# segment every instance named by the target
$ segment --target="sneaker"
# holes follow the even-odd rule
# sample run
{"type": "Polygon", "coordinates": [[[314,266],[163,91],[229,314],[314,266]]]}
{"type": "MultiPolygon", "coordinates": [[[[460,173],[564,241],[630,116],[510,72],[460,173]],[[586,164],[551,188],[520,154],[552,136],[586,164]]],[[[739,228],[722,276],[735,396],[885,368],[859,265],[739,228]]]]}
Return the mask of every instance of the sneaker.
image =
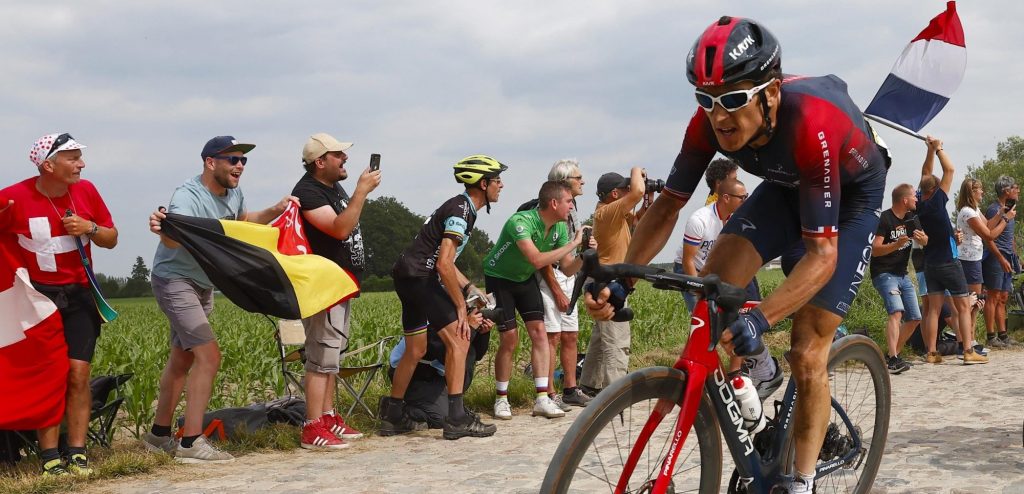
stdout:
{"type": "Polygon", "coordinates": [[[557,394],[553,396],[549,395],[549,399],[564,412],[568,412],[572,410],[572,407],[568,404],[564,403],[561,396],[557,394]]]}
{"type": "Polygon", "coordinates": [[[485,424],[480,421],[479,416],[474,414],[468,415],[469,421],[463,424],[451,424],[446,417],[444,421],[443,434],[444,439],[451,440],[456,440],[462,437],[487,437],[491,436],[495,433],[497,428],[494,424],[485,424]]]}
{"type": "Polygon", "coordinates": [[[575,388],[571,393],[562,393],[561,399],[563,403],[580,407],[586,407],[587,405],[593,398],[589,396],[579,388],[575,388]]]}
{"type": "Polygon", "coordinates": [[[43,476],[52,477],[66,476],[71,474],[68,469],[60,458],[50,460],[43,464],[42,469],[43,476]]]}
{"type": "Polygon", "coordinates": [[[783,378],[783,372],[779,363],[775,357],[771,357],[775,367],[775,372],[771,379],[763,381],[755,381],[755,387],[762,402],[772,395],[782,384],[783,378]]]}
{"type": "Polygon", "coordinates": [[[506,397],[501,397],[496,399],[494,406],[494,417],[497,419],[506,420],[510,420],[512,417],[511,408],[509,403],[506,397]]]}
{"type": "Polygon", "coordinates": [[[325,427],[339,439],[350,440],[362,438],[365,435],[348,424],[346,424],[340,414],[336,413],[332,415],[325,415],[321,418],[324,422],[325,427]]]}
{"type": "Polygon", "coordinates": [[[987,348],[982,345],[977,343],[978,342],[973,342],[975,343],[972,348],[973,348],[975,352],[982,356],[987,356],[989,352],[987,348]]]}
{"type": "Polygon", "coordinates": [[[979,355],[974,350],[964,351],[963,359],[964,361],[964,365],[979,364],[983,364],[988,363],[987,357],[979,355]]]}
{"type": "Polygon", "coordinates": [[[234,460],[234,456],[220,450],[210,443],[205,436],[201,435],[194,442],[192,448],[185,448],[179,443],[176,450],[175,456],[175,460],[180,463],[211,463],[230,462],[234,460]]]}
{"type": "Polygon", "coordinates": [[[887,367],[890,373],[895,375],[899,375],[907,370],[911,367],[902,359],[898,356],[891,356],[887,358],[887,367]]]}
{"type": "Polygon", "coordinates": [[[534,416],[540,416],[548,418],[559,418],[565,416],[565,412],[560,409],[546,394],[545,394],[536,398],[532,414],[534,416]]]}
{"type": "Polygon", "coordinates": [[[400,400],[395,399],[388,396],[383,396],[380,398],[378,415],[381,421],[378,431],[379,436],[392,436],[412,432],[417,430],[417,424],[410,419],[405,413],[400,400]]]}
{"type": "Polygon", "coordinates": [[[1009,346],[1001,339],[997,336],[988,337],[986,344],[989,347],[995,349],[1003,349],[1009,346]]]}
{"type": "Polygon", "coordinates": [[[154,452],[163,452],[168,454],[174,456],[178,446],[178,441],[172,436],[157,436],[148,431],[142,436],[141,441],[142,445],[149,451],[154,452]]]}
{"type": "MultiPolygon", "coordinates": [[[[330,431],[327,427],[336,425],[333,420],[328,425],[328,420],[326,420],[324,415],[321,418],[306,424],[302,427],[300,446],[305,449],[316,450],[334,450],[347,448],[349,445],[330,431]]],[[[333,417],[326,416],[328,418],[333,419],[333,417]]]]}
{"type": "Polygon", "coordinates": [[[960,360],[963,360],[964,350],[962,344],[957,343],[957,346],[955,354],[956,358],[960,360]]]}
{"type": "Polygon", "coordinates": [[[89,466],[88,460],[86,455],[81,453],[76,453],[71,456],[67,463],[68,470],[73,474],[79,476],[89,476],[93,474],[93,470],[89,466]]]}
{"type": "Polygon", "coordinates": [[[998,337],[1006,347],[1020,346],[1020,343],[1008,335],[1009,332],[999,333],[998,337]]]}
{"type": "Polygon", "coordinates": [[[938,352],[928,352],[925,358],[926,363],[935,364],[939,364],[943,363],[943,356],[938,352]]]}

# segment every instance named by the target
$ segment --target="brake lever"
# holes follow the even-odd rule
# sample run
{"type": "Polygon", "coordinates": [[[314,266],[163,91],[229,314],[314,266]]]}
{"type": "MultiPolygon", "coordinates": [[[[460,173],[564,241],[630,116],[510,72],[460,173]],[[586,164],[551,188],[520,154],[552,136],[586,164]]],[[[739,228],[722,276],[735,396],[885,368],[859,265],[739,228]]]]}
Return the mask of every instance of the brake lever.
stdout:
{"type": "Polygon", "coordinates": [[[710,352],[714,350],[721,336],[721,329],[718,322],[722,319],[718,313],[718,305],[716,300],[712,299],[706,299],[707,309],[708,307],[709,328],[710,332],[709,345],[707,351],[710,352]]]}

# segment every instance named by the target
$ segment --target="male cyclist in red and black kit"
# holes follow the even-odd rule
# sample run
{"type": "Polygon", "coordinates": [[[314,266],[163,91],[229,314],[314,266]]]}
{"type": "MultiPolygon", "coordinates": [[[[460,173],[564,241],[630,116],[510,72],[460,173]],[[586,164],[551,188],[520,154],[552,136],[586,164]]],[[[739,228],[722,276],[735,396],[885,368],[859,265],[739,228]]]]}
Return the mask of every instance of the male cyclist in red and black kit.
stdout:
{"type": "MultiPolygon", "coordinates": [[[[686,204],[716,152],[736,160],[745,171],[765,179],[725,225],[700,275],[717,274],[728,283],[745,287],[764,263],[781,255],[801,240],[807,249],[786,280],[756,308],[743,315],[725,332],[720,342],[731,354],[750,355],[758,347],[761,334],[783,318],[793,314],[790,360],[800,399],[796,403],[794,426],[796,447],[795,476],[790,492],[812,491],[816,460],[824,438],[830,410],[830,393],[826,366],[833,335],[852,303],[870,260],[872,237],[878,224],[887,168],[887,155],[849,95],[844,82],[835,76],[805,77],[781,74],[781,49],[773,34],[749,19],[722,17],[698,38],[687,59],[687,77],[695,87],[699,108],[691,119],[665,188],[637,227],[625,263],[647,264],[664,246],[677,222],[680,209],[686,204]]],[[[587,306],[596,318],[610,317],[612,310],[603,292],[596,301],[588,295],[587,306]]]]}

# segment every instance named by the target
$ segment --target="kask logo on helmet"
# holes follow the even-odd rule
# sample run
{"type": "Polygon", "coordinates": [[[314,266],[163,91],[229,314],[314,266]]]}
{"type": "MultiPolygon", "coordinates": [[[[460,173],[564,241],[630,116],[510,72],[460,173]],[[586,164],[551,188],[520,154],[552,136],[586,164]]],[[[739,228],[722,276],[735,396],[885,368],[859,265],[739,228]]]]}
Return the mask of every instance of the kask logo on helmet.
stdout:
{"type": "Polygon", "coordinates": [[[755,43],[754,39],[751,35],[747,35],[734,49],[729,52],[730,57],[735,61],[751,46],[755,43]]]}

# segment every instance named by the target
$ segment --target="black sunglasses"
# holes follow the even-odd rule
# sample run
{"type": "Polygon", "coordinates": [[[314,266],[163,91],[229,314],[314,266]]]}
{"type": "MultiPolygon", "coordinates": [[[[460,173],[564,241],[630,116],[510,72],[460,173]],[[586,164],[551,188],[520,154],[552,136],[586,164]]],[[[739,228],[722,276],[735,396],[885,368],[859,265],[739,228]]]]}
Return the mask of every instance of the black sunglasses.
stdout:
{"type": "Polygon", "coordinates": [[[214,156],[214,158],[227,161],[233,166],[241,163],[244,167],[247,163],[248,158],[244,156],[214,156]]]}
{"type": "Polygon", "coordinates": [[[55,139],[51,148],[47,155],[45,156],[44,161],[49,158],[57,152],[61,146],[65,145],[69,141],[74,138],[68,133],[62,133],[55,139]]]}

